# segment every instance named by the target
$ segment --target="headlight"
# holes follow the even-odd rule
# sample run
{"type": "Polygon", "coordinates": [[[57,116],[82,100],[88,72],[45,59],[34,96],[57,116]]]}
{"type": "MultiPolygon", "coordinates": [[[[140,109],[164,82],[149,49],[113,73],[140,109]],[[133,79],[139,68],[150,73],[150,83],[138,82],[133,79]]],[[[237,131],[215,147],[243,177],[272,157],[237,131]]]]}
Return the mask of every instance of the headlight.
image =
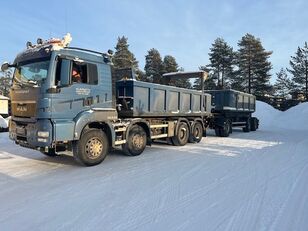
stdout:
{"type": "Polygon", "coordinates": [[[37,136],[38,134],[38,137],[48,138],[49,136],[49,132],[47,131],[38,131],[37,136]]]}

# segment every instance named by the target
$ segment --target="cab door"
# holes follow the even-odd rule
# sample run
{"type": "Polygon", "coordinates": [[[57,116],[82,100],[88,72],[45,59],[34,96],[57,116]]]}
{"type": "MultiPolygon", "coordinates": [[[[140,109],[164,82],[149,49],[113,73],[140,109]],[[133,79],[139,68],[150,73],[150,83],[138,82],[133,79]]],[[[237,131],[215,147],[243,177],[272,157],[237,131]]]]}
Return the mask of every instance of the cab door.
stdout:
{"type": "Polygon", "coordinates": [[[56,68],[56,73],[55,84],[57,87],[57,93],[53,95],[53,106],[52,110],[53,114],[53,118],[69,119],[73,119],[81,112],[90,109],[97,100],[97,97],[93,94],[95,87],[98,83],[98,77],[97,64],[84,61],[80,60],[73,60],[65,58],[58,58],[56,68]]]}

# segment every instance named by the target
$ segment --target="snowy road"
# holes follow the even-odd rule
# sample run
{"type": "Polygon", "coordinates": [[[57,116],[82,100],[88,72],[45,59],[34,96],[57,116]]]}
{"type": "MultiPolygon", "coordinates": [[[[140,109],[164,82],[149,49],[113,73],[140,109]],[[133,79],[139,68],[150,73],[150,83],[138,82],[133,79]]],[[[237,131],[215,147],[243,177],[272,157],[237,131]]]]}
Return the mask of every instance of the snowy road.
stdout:
{"type": "Polygon", "coordinates": [[[35,151],[16,146],[7,139],[7,134],[0,133],[0,230],[280,230],[307,230],[308,224],[308,146],[307,131],[294,131],[276,128],[273,132],[267,128],[262,128],[256,132],[247,133],[235,132],[228,138],[220,138],[210,135],[199,144],[190,144],[181,148],[157,143],[149,148],[139,157],[127,157],[118,153],[110,154],[101,165],[89,168],[77,166],[71,156],[46,157],[35,151]]]}

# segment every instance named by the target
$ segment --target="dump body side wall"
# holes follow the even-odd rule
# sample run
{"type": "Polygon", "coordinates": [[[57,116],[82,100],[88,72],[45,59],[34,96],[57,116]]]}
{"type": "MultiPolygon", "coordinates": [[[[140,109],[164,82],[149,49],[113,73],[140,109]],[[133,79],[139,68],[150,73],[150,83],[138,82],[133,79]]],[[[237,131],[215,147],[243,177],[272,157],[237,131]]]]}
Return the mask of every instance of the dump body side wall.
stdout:
{"type": "Polygon", "coordinates": [[[251,116],[252,113],[255,112],[256,106],[256,100],[255,96],[246,93],[233,90],[213,90],[211,91],[205,91],[210,94],[211,94],[212,98],[212,109],[213,117],[210,124],[211,128],[219,127],[223,127],[226,121],[230,121],[232,124],[232,126],[239,126],[241,127],[246,125],[247,121],[251,116]]]}
{"type": "Polygon", "coordinates": [[[227,111],[240,112],[249,112],[251,113],[255,111],[256,99],[253,95],[237,91],[231,90],[214,90],[212,91],[205,91],[210,94],[211,94],[212,98],[212,108],[213,106],[212,112],[218,112],[222,113],[227,111]]]}
{"type": "Polygon", "coordinates": [[[201,91],[180,88],[132,80],[123,80],[116,83],[117,103],[123,105],[119,113],[119,117],[175,117],[198,116],[206,116],[210,114],[211,107],[210,109],[211,96],[208,94],[204,94],[204,98],[203,100],[201,91]]]}

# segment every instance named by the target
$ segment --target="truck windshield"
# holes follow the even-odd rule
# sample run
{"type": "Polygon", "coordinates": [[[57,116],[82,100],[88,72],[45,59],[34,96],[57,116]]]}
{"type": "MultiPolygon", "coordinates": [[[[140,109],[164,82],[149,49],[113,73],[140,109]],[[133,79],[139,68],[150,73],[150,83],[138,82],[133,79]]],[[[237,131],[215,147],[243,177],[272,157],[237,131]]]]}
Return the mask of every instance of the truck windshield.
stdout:
{"type": "Polygon", "coordinates": [[[43,80],[47,78],[50,60],[47,61],[41,61],[30,63],[18,65],[15,70],[14,77],[15,82],[21,83],[25,83],[39,85],[43,80]]]}

